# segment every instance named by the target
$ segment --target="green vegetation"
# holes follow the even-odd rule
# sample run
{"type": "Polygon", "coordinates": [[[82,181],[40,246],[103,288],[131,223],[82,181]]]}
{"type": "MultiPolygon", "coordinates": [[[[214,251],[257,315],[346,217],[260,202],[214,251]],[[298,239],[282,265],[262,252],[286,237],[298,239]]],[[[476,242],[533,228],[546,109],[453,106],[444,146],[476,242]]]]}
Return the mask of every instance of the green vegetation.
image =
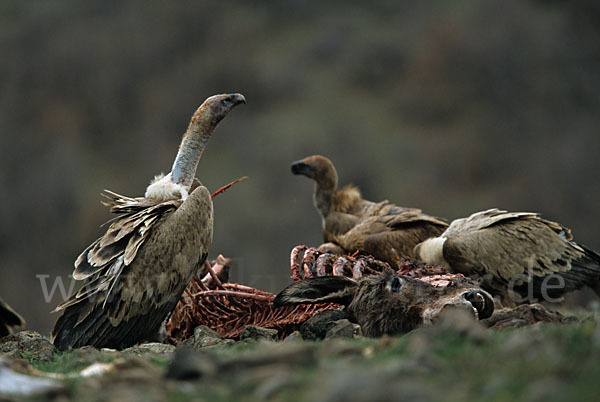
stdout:
{"type": "Polygon", "coordinates": [[[51,363],[32,362],[35,368],[45,372],[72,373],[94,362],[107,362],[115,364],[116,369],[102,376],[68,381],[69,399],[98,400],[104,398],[118,398],[128,394],[147,397],[151,400],[167,399],[172,401],[195,400],[225,401],[233,399],[247,401],[270,399],[286,401],[307,400],[391,400],[405,399],[458,401],[471,400],[501,401],[529,400],[595,400],[599,391],[600,328],[594,320],[588,320],[581,323],[568,325],[540,324],[525,328],[488,331],[476,337],[435,326],[423,328],[402,337],[336,339],[314,342],[296,340],[282,343],[240,342],[205,348],[198,351],[176,351],[188,357],[193,355],[193,363],[183,363],[181,358],[149,352],[134,358],[138,353],[118,352],[101,352],[86,348],[57,354],[51,363]],[[187,378],[165,378],[171,367],[183,365],[197,373],[187,378]]]}
{"type": "Polygon", "coordinates": [[[108,363],[112,362],[116,359],[115,355],[107,353],[101,353],[93,349],[84,348],[79,350],[61,352],[57,351],[54,354],[54,359],[50,361],[40,361],[35,358],[35,355],[22,355],[22,358],[29,360],[36,369],[45,372],[60,373],[64,374],[71,373],[75,373],[94,363],[108,363]]]}

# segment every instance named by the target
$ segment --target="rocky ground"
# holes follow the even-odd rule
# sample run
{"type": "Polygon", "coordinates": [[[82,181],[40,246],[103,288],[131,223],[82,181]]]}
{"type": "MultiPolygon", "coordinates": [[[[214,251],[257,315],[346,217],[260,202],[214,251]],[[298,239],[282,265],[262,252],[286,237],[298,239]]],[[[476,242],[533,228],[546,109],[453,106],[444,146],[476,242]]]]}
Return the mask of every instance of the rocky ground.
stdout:
{"type": "Polygon", "coordinates": [[[193,337],[177,347],[158,343],[145,344],[121,351],[101,350],[88,347],[59,353],[44,336],[28,330],[0,339],[0,400],[109,401],[248,400],[316,400],[320,401],[403,400],[419,401],[440,400],[454,401],[473,400],[595,400],[600,393],[600,327],[597,315],[581,316],[578,322],[566,324],[541,323],[520,328],[488,329],[458,314],[440,319],[435,325],[419,329],[403,336],[371,339],[360,336],[359,328],[343,319],[326,329],[324,340],[309,340],[314,334],[296,332],[283,341],[276,341],[276,332],[255,327],[246,328],[239,341],[224,339],[206,327],[198,327],[193,337]]]}

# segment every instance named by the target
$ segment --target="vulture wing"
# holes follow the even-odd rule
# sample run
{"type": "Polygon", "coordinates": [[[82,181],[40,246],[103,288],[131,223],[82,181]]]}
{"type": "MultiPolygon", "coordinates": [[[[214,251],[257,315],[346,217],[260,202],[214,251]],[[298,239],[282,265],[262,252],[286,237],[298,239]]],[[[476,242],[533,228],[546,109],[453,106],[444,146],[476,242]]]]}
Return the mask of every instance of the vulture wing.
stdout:
{"type": "Polygon", "coordinates": [[[400,215],[412,212],[421,213],[421,210],[414,208],[409,208],[401,207],[391,203],[387,200],[375,203],[373,202],[368,202],[365,207],[362,213],[362,217],[365,218],[379,216],[400,215]]]}
{"type": "Polygon", "coordinates": [[[352,214],[334,211],[329,214],[325,220],[325,224],[323,232],[323,236],[324,242],[335,242],[337,237],[338,236],[348,232],[359,223],[359,217],[352,214]]]}
{"type": "MultiPolygon", "coordinates": [[[[458,219],[454,220],[444,233],[444,237],[450,237],[456,233],[463,233],[469,231],[474,231],[490,227],[498,223],[502,223],[510,220],[519,219],[535,218],[540,219],[539,214],[530,212],[509,212],[495,208],[475,213],[466,218],[458,219]]],[[[562,231],[567,241],[572,239],[570,230],[554,222],[548,221],[544,221],[559,233],[562,231]]]]}
{"type": "Polygon", "coordinates": [[[557,274],[565,280],[565,287],[556,294],[581,287],[585,283],[600,276],[600,257],[595,253],[582,247],[570,240],[572,236],[570,230],[557,223],[540,218],[536,213],[513,213],[493,209],[472,215],[467,218],[454,221],[442,236],[446,238],[443,248],[443,255],[453,269],[468,276],[479,276],[496,288],[505,289],[511,280],[517,287],[533,280],[535,296],[539,296],[543,279],[549,275],[557,274]]]}
{"type": "Polygon", "coordinates": [[[62,310],[67,307],[90,297],[101,291],[106,291],[112,288],[125,268],[129,266],[135,258],[139,249],[143,245],[154,226],[160,221],[178,208],[182,204],[182,200],[172,200],[158,203],[154,203],[144,198],[128,198],[106,190],[102,195],[109,200],[102,203],[110,208],[111,212],[121,215],[112,220],[109,227],[104,235],[93,243],[81,253],[75,262],[75,269],[72,277],[77,280],[88,280],[87,286],[82,287],[77,294],[57,307],[55,311],[62,310]]]}
{"type": "MultiPolygon", "coordinates": [[[[349,252],[360,250],[391,263],[397,262],[400,257],[409,258],[413,257],[413,249],[419,243],[429,238],[440,235],[448,225],[440,219],[426,215],[417,209],[402,209],[404,212],[378,216],[367,217],[345,234],[337,238],[336,242],[349,252]]],[[[395,207],[387,212],[400,212],[395,207]]]]}
{"type": "Polygon", "coordinates": [[[23,318],[8,305],[4,300],[0,299],[0,338],[10,334],[12,332],[11,327],[20,327],[24,326],[25,322],[23,318]]]}
{"type": "MultiPolygon", "coordinates": [[[[107,199],[102,205],[110,207],[110,211],[119,215],[106,223],[110,225],[105,234],[94,242],[79,255],[75,262],[74,279],[83,280],[101,271],[108,275],[110,280],[105,282],[110,282],[118,277],[123,268],[129,266],[135,257],[138,250],[147,238],[151,228],[163,218],[178,208],[184,202],[179,199],[174,199],[160,202],[142,197],[133,198],[117,194],[106,189],[101,195],[107,199]]],[[[195,177],[190,192],[203,185],[195,177]]],[[[61,309],[62,305],[56,308],[61,309]]]]}
{"type": "MultiPolygon", "coordinates": [[[[83,265],[78,265],[75,272],[86,278],[86,284],[70,299],[57,308],[65,313],[59,318],[53,330],[54,343],[60,349],[85,345],[118,348],[134,344],[142,340],[151,339],[156,335],[162,322],[175,305],[200,264],[205,260],[212,241],[213,214],[211,195],[205,187],[199,187],[184,201],[161,203],[136,212],[132,210],[122,217],[123,224],[136,227],[118,240],[114,240],[112,250],[103,254],[102,265],[95,267],[89,263],[85,267],[92,266],[93,273],[76,270],[83,265]]],[[[110,226],[107,234],[94,244],[98,244],[105,238],[116,239],[122,229],[111,230],[110,226]]],[[[102,248],[95,249],[92,244],[83,255],[102,248]]],[[[114,201],[121,207],[126,208],[121,201],[114,201]]],[[[110,225],[120,224],[121,217],[110,225]]]]}

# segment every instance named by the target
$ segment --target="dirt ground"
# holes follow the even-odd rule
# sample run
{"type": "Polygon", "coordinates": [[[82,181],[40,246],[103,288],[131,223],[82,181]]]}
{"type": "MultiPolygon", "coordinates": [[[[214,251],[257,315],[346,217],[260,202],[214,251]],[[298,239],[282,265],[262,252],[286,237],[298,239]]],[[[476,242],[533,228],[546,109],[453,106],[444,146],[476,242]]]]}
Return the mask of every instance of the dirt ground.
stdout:
{"type": "Polygon", "coordinates": [[[478,323],[462,319],[442,320],[433,326],[421,328],[403,336],[369,339],[345,330],[330,332],[327,339],[316,341],[303,340],[298,332],[278,342],[271,331],[254,328],[240,341],[222,339],[207,327],[199,327],[192,338],[177,347],[158,343],[141,345],[121,351],[102,350],[86,347],[65,352],[57,352],[47,338],[35,332],[25,331],[0,339],[0,400],[105,401],[243,400],[324,401],[400,400],[423,401],[438,400],[455,401],[474,400],[509,401],[595,400],[600,393],[600,328],[597,314],[579,315],[579,322],[567,324],[541,323],[520,328],[486,329],[478,323]]]}

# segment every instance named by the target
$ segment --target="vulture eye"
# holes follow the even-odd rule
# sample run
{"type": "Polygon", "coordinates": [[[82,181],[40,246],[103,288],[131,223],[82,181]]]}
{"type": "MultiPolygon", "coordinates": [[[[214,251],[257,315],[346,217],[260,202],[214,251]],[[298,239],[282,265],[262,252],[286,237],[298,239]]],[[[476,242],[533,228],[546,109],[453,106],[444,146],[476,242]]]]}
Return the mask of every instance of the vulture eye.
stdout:
{"type": "Polygon", "coordinates": [[[223,99],[221,102],[222,106],[226,107],[227,106],[229,105],[230,101],[229,99],[223,99]]]}
{"type": "Polygon", "coordinates": [[[401,282],[400,278],[396,277],[395,277],[391,280],[390,287],[390,291],[393,293],[399,293],[402,285],[401,282]]]}

